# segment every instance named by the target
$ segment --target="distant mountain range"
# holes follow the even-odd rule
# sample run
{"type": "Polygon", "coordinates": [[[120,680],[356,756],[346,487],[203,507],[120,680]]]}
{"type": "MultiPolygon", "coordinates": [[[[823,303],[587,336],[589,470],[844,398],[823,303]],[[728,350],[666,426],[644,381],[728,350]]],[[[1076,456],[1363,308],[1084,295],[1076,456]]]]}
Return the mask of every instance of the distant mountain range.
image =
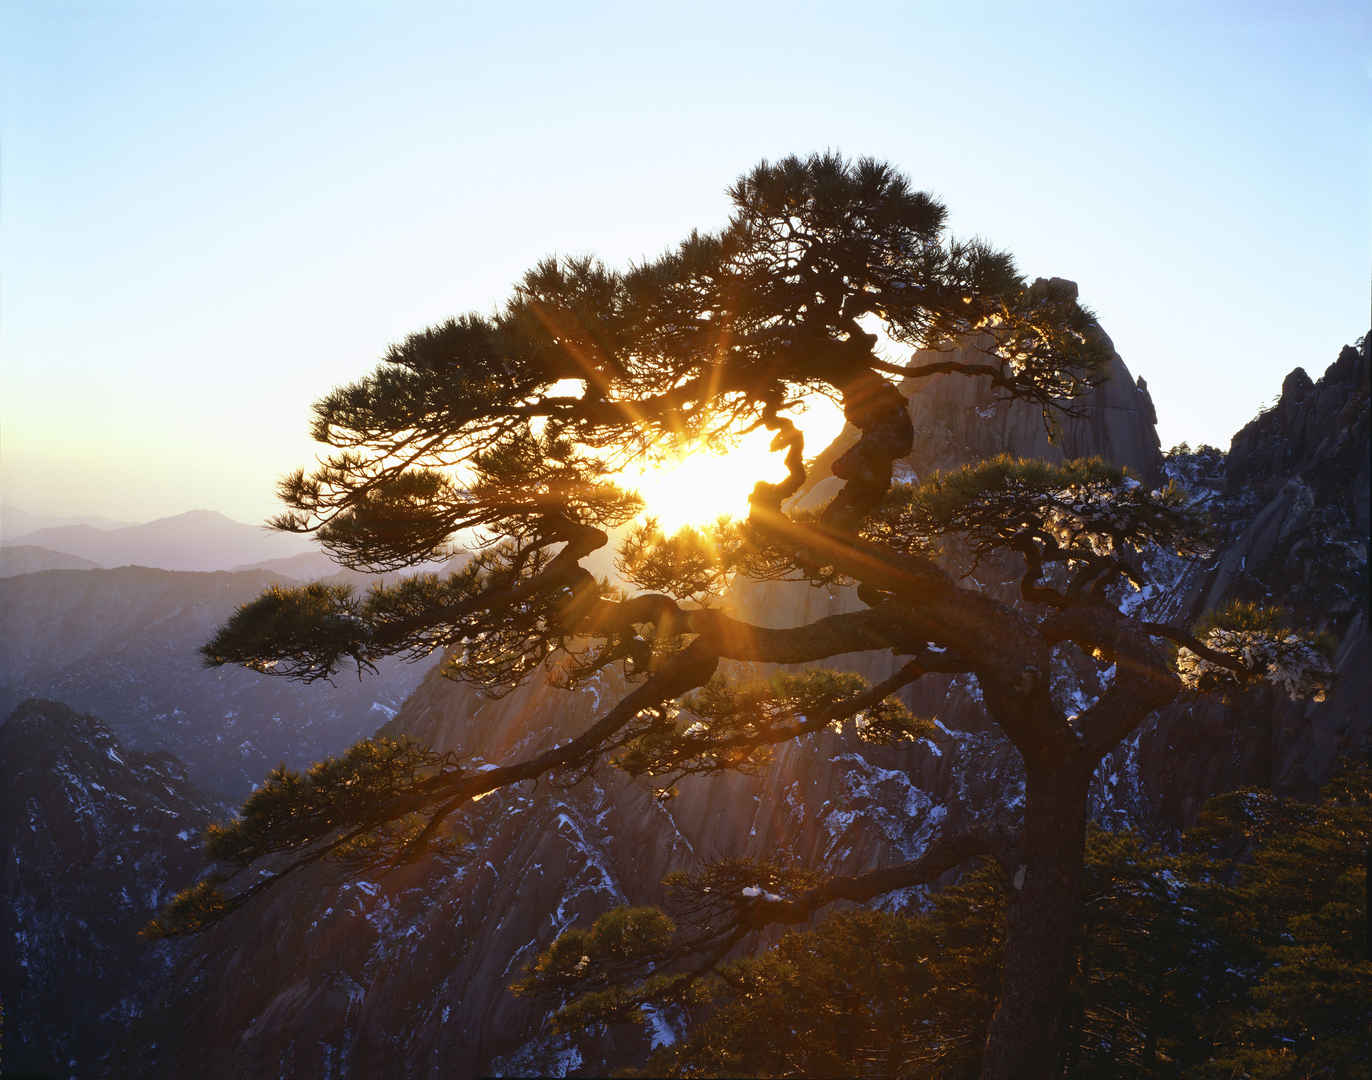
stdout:
{"type": "Polygon", "coordinates": [[[270,586],[294,583],[268,571],[192,573],[128,566],[115,569],[51,570],[0,579],[0,718],[27,698],[57,699],[80,711],[96,714],[132,750],[169,750],[185,762],[191,777],[205,791],[238,801],[278,762],[299,768],[373,731],[396,711],[423,675],[426,665],[384,661],[379,675],[360,680],[354,672],[341,671],[334,684],[306,685],[233,667],[205,669],[197,650],[234,611],[270,586]]]}
{"type": "MultiPolygon", "coordinates": [[[[350,584],[363,590],[381,581],[392,580],[397,574],[371,575],[342,568],[326,554],[310,545],[308,550],[298,550],[307,540],[283,534],[275,534],[244,525],[212,511],[195,511],[137,526],[103,529],[83,525],[56,527],[25,534],[22,540],[42,539],[43,543],[9,543],[0,546],[0,579],[50,570],[85,570],[135,566],[185,572],[232,572],[267,571],[302,583],[322,580],[350,584]],[[296,553],[257,559],[266,544],[276,543],[278,537],[296,549],[296,553]]],[[[441,568],[431,564],[420,569],[434,571],[441,568]]]]}
{"type": "Polygon", "coordinates": [[[229,568],[235,572],[259,570],[275,573],[301,581],[314,581],[340,574],[340,567],[321,551],[312,550],[293,555],[234,566],[229,568]]]}
{"type": "Polygon", "coordinates": [[[85,524],[49,527],[7,538],[6,553],[14,546],[34,547],[83,559],[105,568],[133,565],[180,571],[206,571],[223,570],[310,553],[313,548],[309,539],[238,522],[212,510],[196,510],[142,524],[103,529],[85,524]]]}
{"type": "Polygon", "coordinates": [[[49,570],[81,570],[98,568],[98,564],[88,559],[35,545],[7,545],[0,548],[0,577],[9,577],[49,570]]]}
{"type": "Polygon", "coordinates": [[[42,529],[78,525],[87,525],[102,529],[115,529],[125,527],[136,523],[126,520],[118,520],[91,514],[60,515],[33,513],[5,500],[4,495],[0,492],[0,541],[13,544],[17,538],[42,529]]]}

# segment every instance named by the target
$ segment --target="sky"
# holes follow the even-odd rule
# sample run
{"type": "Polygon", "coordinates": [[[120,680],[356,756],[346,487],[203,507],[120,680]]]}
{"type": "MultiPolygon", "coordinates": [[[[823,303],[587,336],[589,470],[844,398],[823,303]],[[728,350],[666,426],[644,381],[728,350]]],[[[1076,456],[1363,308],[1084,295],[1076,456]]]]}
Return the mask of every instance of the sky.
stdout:
{"type": "Polygon", "coordinates": [[[315,456],[306,432],[310,402],[369,371],[392,341],[459,312],[494,310],[526,268],[549,254],[595,254],[614,267],[662,253],[694,228],[718,229],[730,212],[724,189],[760,159],[829,149],[886,159],[947,204],[952,234],[983,237],[1014,253],[1025,275],[1071,277],[1157,405],[1161,441],[1220,444],[1277,395],[1285,374],[1299,364],[1315,377],[1368,328],[1372,267],[1372,10],[1365,4],[766,4],[165,3],[70,4],[32,0],[6,5],[0,19],[3,108],[0,151],[0,503],[32,513],[142,521],[203,506],[252,522],[275,512],[275,479],[315,456]]]}

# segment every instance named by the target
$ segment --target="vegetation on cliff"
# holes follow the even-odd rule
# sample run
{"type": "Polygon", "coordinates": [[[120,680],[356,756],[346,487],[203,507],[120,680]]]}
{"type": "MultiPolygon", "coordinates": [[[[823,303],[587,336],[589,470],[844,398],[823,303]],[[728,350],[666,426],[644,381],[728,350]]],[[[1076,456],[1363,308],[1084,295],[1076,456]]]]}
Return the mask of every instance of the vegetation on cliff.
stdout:
{"type": "MultiPolygon", "coordinates": [[[[1243,790],[1214,799],[1174,854],[1151,850],[1130,833],[1090,832],[1086,849],[1082,943],[1074,966],[1063,1043],[1062,1074],[1073,1077],[1252,1077],[1364,1075],[1372,1065],[1372,965],[1365,914],[1367,849],[1372,842],[1372,769],[1354,764],[1335,776],[1316,805],[1279,799],[1264,790],[1243,790]]],[[[696,1020],[685,1039],[655,1054],[644,1075],[850,1076],[855,1074],[957,1077],[976,1075],[1000,977],[1006,881],[999,866],[989,861],[934,897],[928,912],[912,915],[858,909],[831,916],[813,930],[788,932],[772,949],[719,968],[694,986],[687,1003],[696,1020]]]]}

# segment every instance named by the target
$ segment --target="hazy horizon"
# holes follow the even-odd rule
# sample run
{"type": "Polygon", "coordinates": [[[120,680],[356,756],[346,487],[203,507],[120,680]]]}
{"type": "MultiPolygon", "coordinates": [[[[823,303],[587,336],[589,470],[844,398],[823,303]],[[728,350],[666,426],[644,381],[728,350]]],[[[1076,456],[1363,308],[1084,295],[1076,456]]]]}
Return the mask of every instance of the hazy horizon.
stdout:
{"type": "Polygon", "coordinates": [[[34,532],[45,532],[52,529],[85,526],[102,531],[112,531],[137,527],[199,514],[217,515],[237,524],[260,525],[264,523],[243,521],[212,507],[189,507],[185,510],[138,520],[113,519],[97,514],[72,513],[55,515],[33,513],[26,507],[7,502],[0,504],[0,540],[7,544],[34,532]]]}
{"type": "Polygon", "coordinates": [[[661,252],[694,228],[716,229],[729,213],[724,188],[759,159],[830,148],[885,158],[948,204],[954,234],[983,236],[1014,253],[1025,275],[1072,277],[1134,374],[1148,379],[1163,443],[1226,443],[1300,365],[1315,377],[1369,325],[1368,11],[1331,3],[1293,15],[1269,5],[1033,11],[999,3],[942,12],[872,4],[861,21],[813,7],[717,5],[671,14],[629,6],[535,7],[515,27],[496,12],[418,3],[402,12],[336,4],[326,10],[155,5],[118,9],[37,6],[6,11],[3,224],[10,265],[4,290],[0,478],[3,505],[50,517],[92,515],[139,523],[201,507],[253,524],[274,512],[276,478],[314,458],[306,432],[309,404],[333,386],[367,373],[390,342],[456,313],[495,308],[524,269],[549,253],[594,253],[614,267],[661,252]]]}

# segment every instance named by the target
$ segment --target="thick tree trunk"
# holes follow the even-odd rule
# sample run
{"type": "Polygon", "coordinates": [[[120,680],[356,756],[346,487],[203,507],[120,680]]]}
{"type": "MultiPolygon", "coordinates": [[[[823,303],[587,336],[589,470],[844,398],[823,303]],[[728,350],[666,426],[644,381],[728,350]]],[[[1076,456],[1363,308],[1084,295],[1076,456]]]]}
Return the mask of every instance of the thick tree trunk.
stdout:
{"type": "Polygon", "coordinates": [[[1060,1074],[1064,1009],[1081,923],[1080,909],[1084,850],[1086,792],[1092,770],[1083,760],[1056,768],[1040,765],[1028,768],[1022,862],[1014,871],[1008,908],[1005,957],[1001,999],[990,1027],[982,1071],[983,1080],[1028,1080],[1060,1074]]]}

